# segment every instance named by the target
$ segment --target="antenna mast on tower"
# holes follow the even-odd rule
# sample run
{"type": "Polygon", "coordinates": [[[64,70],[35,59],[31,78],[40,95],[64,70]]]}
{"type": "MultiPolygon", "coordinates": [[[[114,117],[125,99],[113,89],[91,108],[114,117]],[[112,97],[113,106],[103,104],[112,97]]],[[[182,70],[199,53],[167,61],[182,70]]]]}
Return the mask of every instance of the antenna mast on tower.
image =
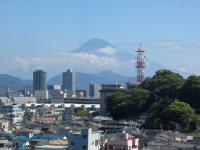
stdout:
{"type": "Polygon", "coordinates": [[[137,52],[136,50],[137,54],[137,60],[136,64],[137,72],[137,82],[141,82],[140,83],[144,80],[144,70],[146,67],[145,57],[144,53],[145,51],[141,49],[141,42],[140,44],[140,48],[138,48],[137,52]]]}

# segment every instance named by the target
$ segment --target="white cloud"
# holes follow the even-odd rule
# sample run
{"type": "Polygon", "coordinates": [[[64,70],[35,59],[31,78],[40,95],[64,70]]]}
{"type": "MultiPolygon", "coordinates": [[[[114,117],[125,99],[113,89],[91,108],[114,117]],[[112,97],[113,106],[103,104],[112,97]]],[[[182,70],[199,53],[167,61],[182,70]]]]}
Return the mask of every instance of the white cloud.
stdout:
{"type": "Polygon", "coordinates": [[[103,53],[109,55],[114,55],[117,51],[117,50],[111,47],[107,46],[107,47],[99,49],[98,48],[98,52],[103,53]]]}
{"type": "Polygon", "coordinates": [[[45,57],[21,58],[19,57],[15,59],[17,63],[19,63],[24,70],[28,70],[31,67],[44,69],[49,68],[64,68],[68,67],[77,68],[77,70],[88,70],[104,68],[108,69],[111,68],[119,68],[123,64],[118,58],[112,57],[100,57],[93,54],[83,53],[56,53],[46,57],[45,57]]]}
{"type": "MultiPolygon", "coordinates": [[[[132,75],[136,74],[135,64],[135,60],[130,58],[124,59],[125,55],[117,55],[122,53],[123,49],[114,49],[110,47],[99,49],[97,52],[107,54],[106,57],[96,55],[87,53],[72,53],[74,52],[66,53],[55,53],[45,57],[33,57],[29,56],[21,57],[17,57],[15,60],[17,68],[25,72],[32,71],[35,69],[43,69],[50,73],[51,71],[51,75],[55,75],[63,71],[68,68],[72,68],[74,71],[87,72],[93,73],[98,72],[102,70],[113,70],[121,74],[128,75],[132,75]],[[121,53],[116,53],[120,51],[121,53]],[[20,68],[18,67],[20,64],[20,68]]],[[[155,41],[149,42],[144,43],[142,47],[145,49],[147,54],[148,54],[147,58],[155,61],[166,66],[179,70],[183,72],[188,73],[187,72],[199,75],[200,74],[199,59],[200,51],[197,51],[200,47],[198,44],[190,46],[191,45],[186,45],[175,42],[165,41],[155,41]]],[[[147,63],[147,68],[146,73],[153,71],[148,71],[147,72],[148,68],[156,67],[150,63],[151,61],[147,63]]],[[[137,47],[131,47],[129,44],[131,52],[137,49],[137,47]]]]}
{"type": "Polygon", "coordinates": [[[190,65],[192,64],[189,64],[185,65],[171,65],[169,66],[173,68],[181,71],[184,72],[197,75],[200,75],[200,64],[196,64],[190,65]]]}
{"type": "Polygon", "coordinates": [[[18,64],[19,63],[24,71],[28,71],[30,66],[29,67],[29,62],[27,62],[27,61],[22,59],[22,58],[17,57],[15,60],[18,64]]]}
{"type": "MultiPolygon", "coordinates": [[[[142,48],[146,49],[150,49],[150,50],[154,51],[158,49],[160,50],[158,51],[166,51],[170,50],[180,52],[187,52],[196,51],[200,51],[200,45],[197,41],[197,43],[184,44],[186,43],[170,40],[149,40],[142,42],[142,48]]],[[[122,48],[133,50],[133,49],[137,49],[139,47],[139,43],[128,43],[126,44],[120,44],[119,46],[122,48]]]]}

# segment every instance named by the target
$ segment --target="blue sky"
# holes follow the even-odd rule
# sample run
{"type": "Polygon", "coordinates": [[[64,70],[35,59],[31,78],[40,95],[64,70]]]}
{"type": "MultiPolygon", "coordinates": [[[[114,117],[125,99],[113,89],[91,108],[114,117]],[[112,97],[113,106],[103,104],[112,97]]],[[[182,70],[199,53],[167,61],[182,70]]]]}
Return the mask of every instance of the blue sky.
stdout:
{"type": "MultiPolygon", "coordinates": [[[[44,65],[39,66],[30,64],[25,67],[19,61],[19,57],[21,62],[30,59],[50,59],[55,54],[67,52],[79,46],[83,43],[93,38],[100,38],[120,47],[125,47],[129,50],[137,48],[136,43],[142,42],[144,47],[148,52],[147,54],[148,58],[165,65],[178,69],[196,74],[200,73],[200,64],[199,60],[200,52],[200,0],[169,0],[165,1],[159,0],[116,0],[28,0],[0,0],[0,50],[1,54],[0,73],[7,73],[26,78],[31,78],[32,71],[41,66],[48,71],[51,72],[51,76],[59,74],[59,72],[54,72],[48,67],[44,65]]],[[[66,64],[57,64],[56,61],[53,65],[63,65],[63,70],[69,66],[64,66],[66,64]]],[[[92,70],[87,71],[92,72],[92,70]]]]}

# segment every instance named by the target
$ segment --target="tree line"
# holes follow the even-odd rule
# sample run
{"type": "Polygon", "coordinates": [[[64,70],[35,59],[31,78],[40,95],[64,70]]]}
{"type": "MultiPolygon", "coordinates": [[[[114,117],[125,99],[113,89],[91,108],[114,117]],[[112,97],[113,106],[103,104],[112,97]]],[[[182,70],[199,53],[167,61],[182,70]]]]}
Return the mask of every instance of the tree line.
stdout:
{"type": "Polygon", "coordinates": [[[131,94],[127,94],[122,92],[117,92],[111,95],[106,98],[107,110],[112,117],[117,120],[129,117],[135,117],[139,116],[142,112],[147,112],[147,116],[145,122],[143,126],[146,128],[152,128],[156,126],[154,125],[162,124],[164,129],[174,129],[178,127],[180,131],[188,132],[197,129],[197,118],[195,112],[192,108],[200,108],[200,77],[193,75],[185,79],[180,75],[171,71],[167,70],[158,70],[152,78],[146,78],[142,83],[132,90],[131,94]]]}

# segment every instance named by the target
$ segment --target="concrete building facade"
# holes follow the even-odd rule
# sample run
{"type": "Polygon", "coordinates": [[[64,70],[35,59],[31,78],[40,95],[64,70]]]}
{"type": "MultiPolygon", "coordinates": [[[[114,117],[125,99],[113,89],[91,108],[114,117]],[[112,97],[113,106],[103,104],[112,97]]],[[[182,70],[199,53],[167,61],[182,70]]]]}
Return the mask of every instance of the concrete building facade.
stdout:
{"type": "Polygon", "coordinates": [[[139,138],[130,138],[128,134],[126,133],[118,133],[117,136],[117,138],[113,139],[108,139],[107,144],[107,150],[138,150],[139,144],[139,138]]]}
{"type": "Polygon", "coordinates": [[[43,92],[37,92],[37,94],[39,93],[39,95],[42,95],[44,99],[49,96],[45,94],[49,92],[45,92],[47,91],[47,72],[46,72],[42,70],[37,70],[33,72],[33,93],[34,97],[36,93],[34,92],[36,91],[41,91],[43,92]]]}
{"type": "Polygon", "coordinates": [[[119,84],[116,83],[112,84],[102,85],[102,89],[100,91],[100,115],[103,116],[107,116],[108,114],[106,111],[106,103],[105,101],[106,97],[114,93],[115,92],[120,91],[124,92],[125,88],[124,90],[124,85],[119,84]]]}
{"type": "Polygon", "coordinates": [[[75,73],[71,71],[73,70],[69,69],[65,72],[63,72],[62,81],[63,82],[62,87],[63,90],[67,90],[67,94],[70,95],[75,95],[75,73]]]}
{"type": "Polygon", "coordinates": [[[100,85],[98,84],[90,83],[89,88],[89,96],[92,98],[100,98],[100,94],[99,89],[100,91],[100,85]]]}
{"type": "Polygon", "coordinates": [[[68,150],[99,150],[100,148],[100,143],[101,133],[99,132],[92,132],[92,129],[82,129],[81,133],[79,132],[77,133],[73,132],[75,133],[70,133],[68,137],[68,150]]]}
{"type": "Polygon", "coordinates": [[[63,99],[67,97],[67,95],[64,91],[58,90],[52,90],[51,93],[51,98],[54,100],[65,100],[63,99]]]}

